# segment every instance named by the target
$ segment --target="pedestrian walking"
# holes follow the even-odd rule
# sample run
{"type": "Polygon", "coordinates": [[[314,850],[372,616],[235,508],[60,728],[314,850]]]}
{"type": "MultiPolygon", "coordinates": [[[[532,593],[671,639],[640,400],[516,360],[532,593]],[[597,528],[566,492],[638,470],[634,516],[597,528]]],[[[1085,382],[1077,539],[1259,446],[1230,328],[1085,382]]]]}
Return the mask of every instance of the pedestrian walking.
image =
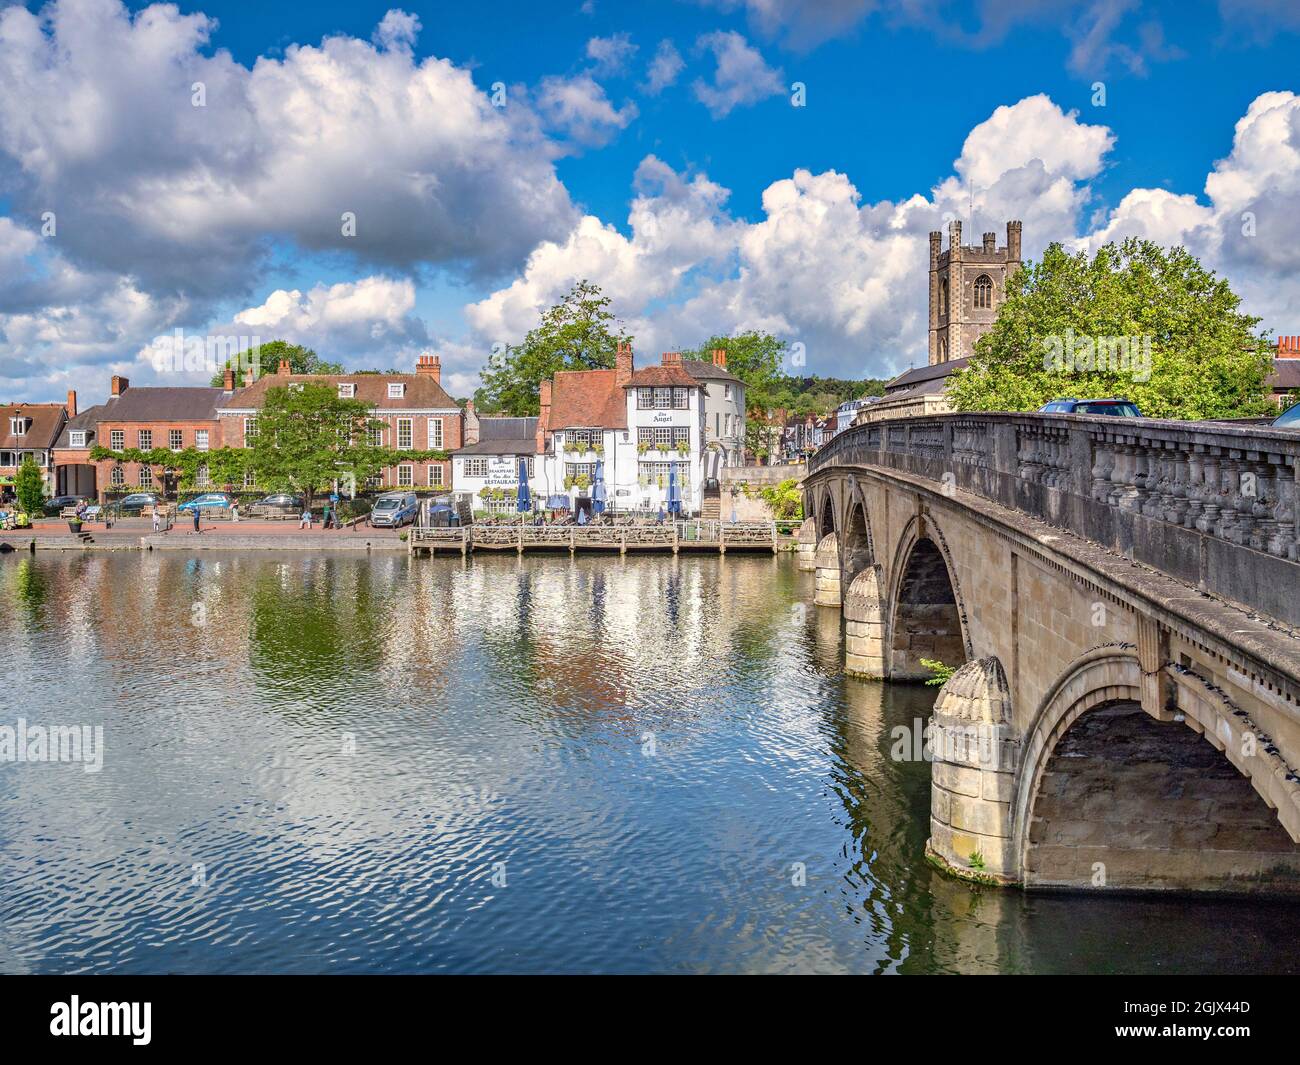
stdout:
{"type": "Polygon", "coordinates": [[[324,506],[323,511],[323,523],[322,527],[323,531],[329,529],[331,524],[331,514],[332,512],[330,503],[327,502],[324,506]]]}
{"type": "Polygon", "coordinates": [[[238,502],[232,502],[231,511],[231,519],[232,523],[238,523],[240,519],[239,516],[238,502]]]}
{"type": "Polygon", "coordinates": [[[152,529],[153,533],[159,533],[161,530],[161,518],[157,504],[155,503],[152,507],[152,529]]]}
{"type": "Polygon", "coordinates": [[[201,532],[200,523],[201,517],[200,508],[196,505],[193,510],[193,530],[196,534],[201,532]]]}

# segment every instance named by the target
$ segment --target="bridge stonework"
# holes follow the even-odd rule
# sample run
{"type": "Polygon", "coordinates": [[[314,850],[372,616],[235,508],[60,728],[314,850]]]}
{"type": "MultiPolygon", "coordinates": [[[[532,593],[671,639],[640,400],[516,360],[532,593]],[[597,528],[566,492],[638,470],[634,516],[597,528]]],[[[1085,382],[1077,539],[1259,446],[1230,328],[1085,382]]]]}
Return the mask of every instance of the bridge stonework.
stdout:
{"type": "Polygon", "coordinates": [[[935,661],[956,668],[937,699],[925,746],[932,767],[930,856],[960,876],[1029,887],[1300,893],[1300,566],[1297,562],[1300,436],[1269,429],[1061,415],[953,415],[861,425],[841,434],[812,458],[803,486],[819,605],[841,607],[846,673],[894,681],[929,678],[935,661]]]}

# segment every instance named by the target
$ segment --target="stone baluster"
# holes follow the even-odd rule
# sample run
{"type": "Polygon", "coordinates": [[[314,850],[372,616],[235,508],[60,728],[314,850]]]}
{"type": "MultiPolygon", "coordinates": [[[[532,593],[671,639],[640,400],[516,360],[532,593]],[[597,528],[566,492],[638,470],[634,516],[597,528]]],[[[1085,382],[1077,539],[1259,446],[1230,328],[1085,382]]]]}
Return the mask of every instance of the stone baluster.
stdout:
{"type": "Polygon", "coordinates": [[[1256,495],[1251,512],[1255,520],[1248,545],[1255,550],[1267,550],[1268,543],[1274,538],[1277,522],[1274,514],[1277,504],[1276,489],[1274,485],[1274,470],[1266,455],[1254,463],[1256,474],[1256,495]]]}
{"type": "Polygon", "coordinates": [[[1208,535],[1215,535],[1219,519],[1221,474],[1221,462],[1216,448],[1205,454],[1203,465],[1204,475],[1200,497],[1202,505],[1200,514],[1195,523],[1195,528],[1208,535]]]}
{"type": "Polygon", "coordinates": [[[1204,455],[1202,445],[1195,445],[1193,450],[1187,455],[1188,479],[1186,490],[1187,509],[1183,519],[1183,526],[1190,529],[1197,527],[1197,522],[1203,510],[1204,473],[1204,455]]]}
{"type": "Polygon", "coordinates": [[[1165,519],[1177,525],[1185,525],[1189,506],[1188,492],[1189,488],[1189,455],[1181,450],[1170,450],[1168,454],[1171,466],[1171,474],[1168,506],[1165,515],[1165,519]]]}
{"type": "Polygon", "coordinates": [[[1114,454],[1111,444],[1104,439],[1095,439],[1093,443],[1092,487],[1091,496],[1094,500],[1109,504],[1110,490],[1110,479],[1114,464],[1114,454]]]}

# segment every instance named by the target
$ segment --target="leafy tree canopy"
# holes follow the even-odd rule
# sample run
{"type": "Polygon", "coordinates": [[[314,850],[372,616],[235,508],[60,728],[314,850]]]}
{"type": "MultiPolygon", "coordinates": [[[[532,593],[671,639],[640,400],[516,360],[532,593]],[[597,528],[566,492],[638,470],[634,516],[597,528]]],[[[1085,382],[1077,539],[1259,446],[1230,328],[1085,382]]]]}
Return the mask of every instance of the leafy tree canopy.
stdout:
{"type": "Polygon", "coordinates": [[[476,408],[482,412],[524,416],[538,414],[540,384],[558,371],[613,368],[618,344],[633,339],[624,330],[610,307],[611,301],[596,284],[583,280],[578,282],[560,302],[543,313],[540,323],[526,335],[522,342],[493,355],[481,373],[483,385],[475,394],[476,408]]]}
{"type": "Polygon", "coordinates": [[[1040,262],[1026,262],[1010,281],[993,329],[978,341],[970,364],[949,381],[948,394],[957,411],[1031,411],[1054,399],[1120,397],[1134,400],[1146,416],[1181,419],[1219,418],[1263,414],[1271,408],[1263,382],[1272,367],[1266,341],[1254,333],[1259,319],[1240,312],[1240,300],[1225,280],[1217,277],[1181,246],[1167,250],[1150,241],[1131,238],[1119,244],[1106,244],[1090,259],[1086,252],[1070,255],[1059,244],[1050,245],[1040,262]]]}
{"type": "MultiPolygon", "coordinates": [[[[239,356],[237,360],[227,360],[226,367],[235,366],[237,374],[237,386],[242,384],[243,367],[250,365],[254,367],[258,376],[268,373],[275,373],[281,360],[288,359],[292,374],[340,374],[345,372],[343,365],[321,359],[314,350],[282,340],[274,340],[262,344],[239,356]]],[[[211,382],[212,387],[219,387],[223,385],[224,368],[216,373],[211,382]]]]}
{"type": "Polygon", "coordinates": [[[388,452],[372,444],[370,430],[380,424],[372,420],[365,401],[340,398],[335,388],[319,383],[305,383],[300,385],[272,387],[267,391],[263,408],[258,414],[250,458],[259,486],[270,491],[298,491],[304,493],[309,504],[313,496],[337,482],[353,479],[358,486],[383,468],[388,452]]]}
{"type": "Polygon", "coordinates": [[[19,467],[15,479],[15,495],[23,511],[29,515],[39,514],[45,498],[44,480],[41,469],[30,456],[26,456],[19,467]]]}

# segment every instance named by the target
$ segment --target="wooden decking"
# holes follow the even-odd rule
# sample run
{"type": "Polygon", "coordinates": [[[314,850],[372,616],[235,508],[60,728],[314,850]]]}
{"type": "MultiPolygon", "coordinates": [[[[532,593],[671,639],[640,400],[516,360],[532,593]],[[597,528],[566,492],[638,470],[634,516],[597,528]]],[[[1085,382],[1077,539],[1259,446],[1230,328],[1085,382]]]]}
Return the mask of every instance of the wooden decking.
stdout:
{"type": "Polygon", "coordinates": [[[730,522],[693,520],[659,525],[600,525],[588,526],[474,525],[457,528],[412,527],[407,541],[412,554],[432,554],[442,551],[456,551],[463,555],[476,550],[503,551],[589,551],[626,553],[637,551],[657,551],[661,552],[704,551],[719,553],[736,550],[777,552],[792,545],[797,522],[730,522]]]}

